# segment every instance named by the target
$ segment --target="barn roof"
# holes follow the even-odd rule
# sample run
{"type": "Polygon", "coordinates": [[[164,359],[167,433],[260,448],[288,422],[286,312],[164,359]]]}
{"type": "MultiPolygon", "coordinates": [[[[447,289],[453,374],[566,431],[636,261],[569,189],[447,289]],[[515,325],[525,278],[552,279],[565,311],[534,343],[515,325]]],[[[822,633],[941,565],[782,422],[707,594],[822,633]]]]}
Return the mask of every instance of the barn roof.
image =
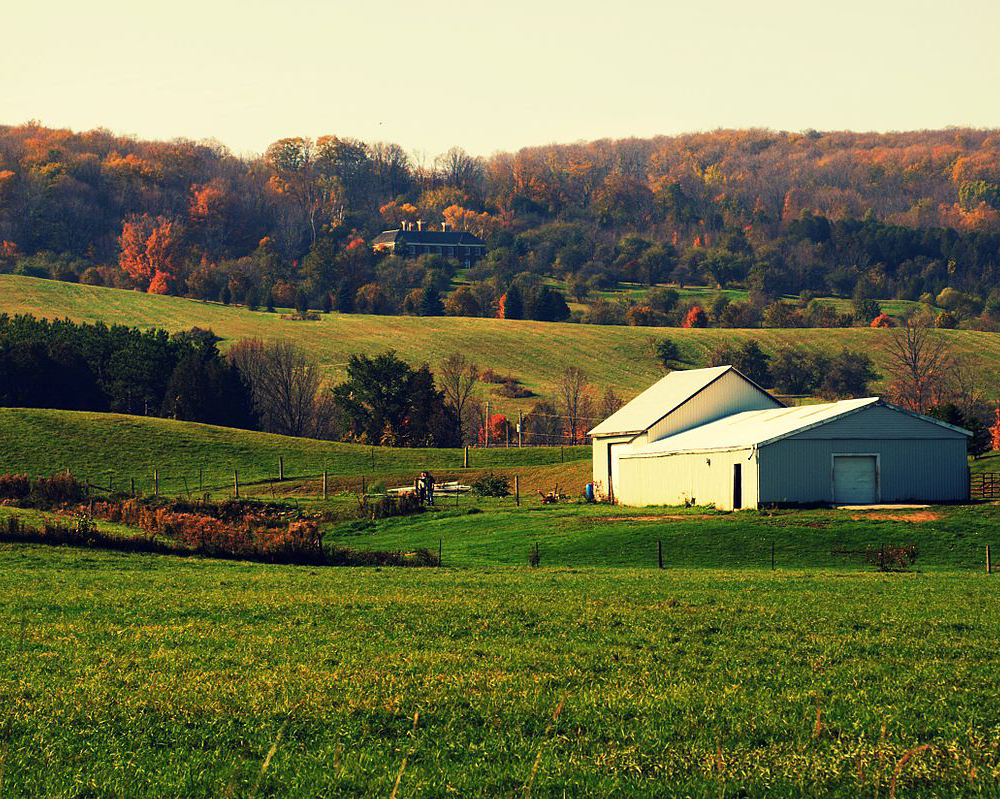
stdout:
{"type": "MultiPolygon", "coordinates": [[[[587,435],[621,435],[642,433],[731,370],[750,383],[757,386],[732,366],[725,365],[709,368],[673,371],[655,383],[591,430],[587,435]]],[[[767,394],[762,388],[757,387],[762,393],[767,394]]]]}
{"type": "Polygon", "coordinates": [[[621,457],[638,457],[680,453],[742,449],[762,446],[876,405],[882,405],[966,435],[972,435],[968,431],[949,424],[887,403],[877,396],[829,403],[783,408],[741,412],[660,440],[628,452],[622,453],[621,457]]]}

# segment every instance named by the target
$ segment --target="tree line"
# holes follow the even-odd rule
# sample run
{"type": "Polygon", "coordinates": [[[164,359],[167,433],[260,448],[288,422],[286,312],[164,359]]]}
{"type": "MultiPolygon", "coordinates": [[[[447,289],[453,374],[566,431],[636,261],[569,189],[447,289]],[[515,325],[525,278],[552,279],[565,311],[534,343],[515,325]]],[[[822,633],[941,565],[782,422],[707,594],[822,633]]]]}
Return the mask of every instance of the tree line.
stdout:
{"type": "Polygon", "coordinates": [[[589,306],[580,319],[600,323],[679,323],[661,302],[606,303],[600,293],[626,282],[653,285],[664,282],[746,288],[751,299],[707,321],[722,326],[788,325],[840,321],[822,309],[785,313],[773,302],[784,294],[832,294],[861,301],[890,297],[933,302],[958,324],[996,326],[1000,310],[1000,143],[990,131],[954,130],[885,134],[742,131],[545,146],[479,159],[456,147],[432,161],[413,157],[398,145],[332,136],[282,139],[259,157],[237,158],[215,143],[139,141],[100,130],[78,133],[29,125],[0,127],[0,271],[269,307],[516,317],[507,300],[515,285],[526,318],[568,318],[550,290],[541,308],[527,295],[553,276],[566,282],[568,295],[589,306]],[[445,257],[419,262],[373,251],[371,243],[379,231],[412,221],[474,232],[486,241],[489,255],[469,273],[470,285],[446,298],[455,264],[445,257]]]}

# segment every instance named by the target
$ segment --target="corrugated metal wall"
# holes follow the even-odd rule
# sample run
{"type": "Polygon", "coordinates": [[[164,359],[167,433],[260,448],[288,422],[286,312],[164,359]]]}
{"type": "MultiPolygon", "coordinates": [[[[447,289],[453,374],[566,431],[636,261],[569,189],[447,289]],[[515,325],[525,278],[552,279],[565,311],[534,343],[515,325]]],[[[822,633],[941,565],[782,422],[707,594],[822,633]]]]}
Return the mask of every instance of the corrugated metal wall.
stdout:
{"type": "Polygon", "coordinates": [[[622,457],[619,462],[620,485],[615,495],[619,503],[632,506],[663,505],[679,505],[689,500],[701,505],[711,504],[721,509],[733,509],[734,465],[741,464],[743,507],[756,507],[758,502],[757,479],[757,463],[750,449],[725,452],[668,455],[653,457],[622,457]]]}
{"type": "Polygon", "coordinates": [[[946,438],[965,441],[965,435],[886,406],[875,405],[795,435],[794,439],[839,438],[865,438],[876,436],[880,438],[907,439],[917,438],[926,439],[937,439],[946,438]]]}
{"type": "Polygon", "coordinates": [[[968,478],[965,437],[948,439],[910,438],[889,439],[877,438],[789,438],[761,448],[759,452],[760,490],[759,500],[762,505],[773,503],[833,502],[833,454],[878,454],[879,460],[880,502],[964,500],[967,496],[968,478]]]}
{"type": "Polygon", "coordinates": [[[775,408],[781,406],[734,372],[729,371],[675,411],[652,426],[649,431],[649,441],[652,442],[697,426],[743,411],[775,408]]]}

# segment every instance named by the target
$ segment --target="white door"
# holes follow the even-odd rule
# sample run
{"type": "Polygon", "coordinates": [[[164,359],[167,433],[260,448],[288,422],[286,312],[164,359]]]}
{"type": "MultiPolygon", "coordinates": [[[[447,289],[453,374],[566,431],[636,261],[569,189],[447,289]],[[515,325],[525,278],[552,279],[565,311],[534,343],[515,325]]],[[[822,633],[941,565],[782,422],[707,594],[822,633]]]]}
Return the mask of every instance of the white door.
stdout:
{"type": "Polygon", "coordinates": [[[834,502],[840,504],[868,504],[878,502],[876,456],[872,455],[835,455],[833,459],[834,483],[834,502]]]}

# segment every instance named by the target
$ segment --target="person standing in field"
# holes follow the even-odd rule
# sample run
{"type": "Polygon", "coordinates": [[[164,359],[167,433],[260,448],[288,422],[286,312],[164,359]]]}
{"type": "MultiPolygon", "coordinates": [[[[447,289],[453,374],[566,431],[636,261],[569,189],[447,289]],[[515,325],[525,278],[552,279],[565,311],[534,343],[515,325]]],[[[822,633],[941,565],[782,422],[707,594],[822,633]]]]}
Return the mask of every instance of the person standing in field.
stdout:
{"type": "Polygon", "coordinates": [[[427,504],[433,507],[434,503],[433,498],[435,483],[433,475],[428,472],[424,472],[424,490],[427,504]]]}

